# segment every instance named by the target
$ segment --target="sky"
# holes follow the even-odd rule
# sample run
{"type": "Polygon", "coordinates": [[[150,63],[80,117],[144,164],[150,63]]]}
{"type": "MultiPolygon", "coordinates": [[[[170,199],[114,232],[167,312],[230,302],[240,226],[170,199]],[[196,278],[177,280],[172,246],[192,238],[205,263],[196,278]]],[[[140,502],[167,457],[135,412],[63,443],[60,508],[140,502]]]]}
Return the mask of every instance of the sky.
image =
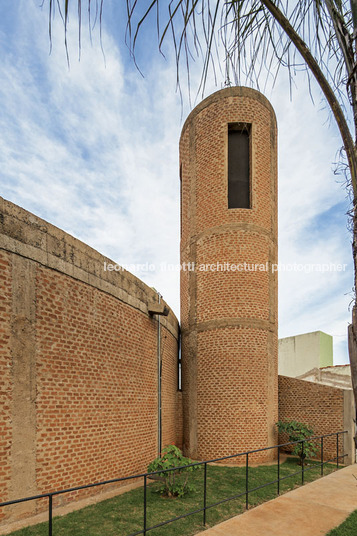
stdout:
{"type": "MultiPolygon", "coordinates": [[[[81,56],[79,62],[77,18],[72,12],[68,28],[69,66],[67,62],[62,23],[57,13],[53,22],[52,47],[49,42],[47,1],[41,9],[40,0],[0,0],[1,9],[0,31],[0,195],[71,234],[121,265],[144,265],[132,271],[147,284],[158,290],[179,318],[179,270],[167,270],[168,265],[179,266],[179,183],[178,142],[185,117],[202,98],[198,93],[200,61],[191,65],[191,98],[183,78],[181,97],[176,88],[176,69],[170,40],[166,42],[165,57],[159,53],[152,19],[143,30],[138,45],[137,58],[141,72],[136,68],[125,42],[125,13],[119,11],[115,0],[106,0],[103,13],[101,47],[97,25],[90,40],[86,23],[82,29],[81,56]]],[[[282,266],[279,272],[279,338],[319,330],[334,336],[334,364],[348,363],[347,328],[351,314],[349,308],[352,299],[353,271],[350,234],[347,228],[347,212],[349,205],[342,177],[334,174],[334,163],[342,143],[337,130],[316,87],[312,88],[314,103],[310,97],[306,77],[302,72],[296,75],[291,96],[287,77],[282,70],[274,87],[264,91],[275,110],[278,123],[279,191],[279,261],[282,266]],[[320,263],[345,265],[344,272],[309,270],[309,266],[320,263]]],[[[203,97],[224,87],[224,80],[209,75],[203,97]]]]}

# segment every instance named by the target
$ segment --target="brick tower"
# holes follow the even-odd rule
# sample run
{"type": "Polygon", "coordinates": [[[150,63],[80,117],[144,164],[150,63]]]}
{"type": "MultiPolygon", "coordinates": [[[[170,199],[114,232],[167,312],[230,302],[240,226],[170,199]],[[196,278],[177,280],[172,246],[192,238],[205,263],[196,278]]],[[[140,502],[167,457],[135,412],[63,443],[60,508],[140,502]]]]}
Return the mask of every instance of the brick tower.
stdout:
{"type": "MultiPolygon", "coordinates": [[[[216,92],[198,105],[191,113],[184,124],[180,141],[181,216],[181,305],[183,398],[184,408],[184,448],[186,453],[195,459],[208,459],[276,444],[277,437],[274,425],[277,420],[277,275],[271,268],[277,261],[277,151],[275,114],[268,100],[257,91],[242,87],[232,87],[216,92]]],[[[264,461],[275,456],[272,450],[255,456],[257,461],[264,461]]]]}

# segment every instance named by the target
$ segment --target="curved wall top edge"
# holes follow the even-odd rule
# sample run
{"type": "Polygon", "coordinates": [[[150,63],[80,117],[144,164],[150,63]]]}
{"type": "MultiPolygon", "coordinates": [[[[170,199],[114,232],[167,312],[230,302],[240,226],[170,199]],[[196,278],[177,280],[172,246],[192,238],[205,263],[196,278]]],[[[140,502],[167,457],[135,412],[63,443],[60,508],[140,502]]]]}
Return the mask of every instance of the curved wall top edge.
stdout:
{"type": "Polygon", "coordinates": [[[234,86],[219,90],[208,96],[193,109],[186,119],[181,131],[181,138],[188,125],[196,115],[198,115],[201,111],[215,102],[219,101],[223,98],[235,97],[239,96],[244,97],[250,97],[258,101],[270,111],[275,128],[277,128],[277,122],[275,112],[270,102],[264,94],[255,89],[243,86],[234,86]]]}
{"type": "MultiPolygon", "coordinates": [[[[126,270],[114,271],[104,271],[104,263],[116,265],[116,263],[83,242],[28,211],[0,197],[0,249],[31,259],[46,267],[56,270],[114,296],[130,306],[135,308],[148,315],[148,305],[158,301],[158,296],[155,290],[126,270]]],[[[177,338],[179,329],[177,317],[170,308],[169,316],[161,318],[161,323],[177,338]]]]}

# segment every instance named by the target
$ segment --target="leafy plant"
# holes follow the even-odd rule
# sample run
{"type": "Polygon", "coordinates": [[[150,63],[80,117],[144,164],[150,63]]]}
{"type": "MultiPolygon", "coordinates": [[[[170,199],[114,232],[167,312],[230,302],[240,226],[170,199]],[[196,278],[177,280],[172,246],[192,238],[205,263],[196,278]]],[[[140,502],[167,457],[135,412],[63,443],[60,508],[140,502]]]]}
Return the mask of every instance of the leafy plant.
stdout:
{"type": "Polygon", "coordinates": [[[288,420],[284,421],[280,420],[276,423],[279,433],[286,433],[288,436],[288,441],[291,442],[300,441],[304,440],[304,443],[300,442],[293,445],[292,453],[299,456],[299,463],[301,466],[305,458],[311,458],[319,451],[313,441],[307,441],[314,433],[312,428],[303,423],[292,420],[288,420]]]}
{"type": "Polygon", "coordinates": [[[194,463],[191,459],[184,457],[179,448],[174,445],[170,445],[162,450],[161,456],[152,461],[148,467],[148,472],[163,471],[158,474],[152,476],[153,479],[161,481],[163,485],[157,490],[161,495],[171,497],[182,497],[187,493],[191,491],[195,491],[194,487],[188,483],[190,473],[201,468],[201,466],[195,465],[197,466],[181,467],[194,463]],[[164,470],[175,468],[177,469],[169,471],[164,470]]]}

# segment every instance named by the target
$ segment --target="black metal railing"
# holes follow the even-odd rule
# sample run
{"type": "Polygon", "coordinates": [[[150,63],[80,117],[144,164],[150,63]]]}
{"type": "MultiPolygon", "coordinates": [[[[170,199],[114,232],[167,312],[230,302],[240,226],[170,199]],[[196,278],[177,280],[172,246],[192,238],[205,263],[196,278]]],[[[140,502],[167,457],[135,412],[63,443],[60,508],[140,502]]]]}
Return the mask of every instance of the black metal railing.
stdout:
{"type": "Polygon", "coordinates": [[[137,479],[143,478],[143,529],[131,534],[127,536],[136,536],[140,534],[146,535],[147,532],[160,527],[195,514],[202,513],[203,517],[203,525],[206,525],[206,514],[207,510],[232,500],[245,496],[245,506],[247,511],[249,506],[248,502],[249,494],[256,491],[273,484],[277,484],[277,495],[280,495],[280,482],[288,478],[301,474],[301,483],[303,486],[305,479],[305,472],[321,465],[321,477],[323,474],[325,465],[332,462],[336,462],[337,468],[339,468],[341,457],[343,461],[347,454],[339,454],[340,445],[339,440],[340,435],[348,433],[347,431],[341,431],[296,441],[222,457],[207,461],[197,462],[182,467],[178,467],[140,474],[74,487],[67,489],[0,503],[0,508],[7,506],[40,499],[48,498],[48,535],[53,536],[53,497],[64,494],[105,485],[137,479]],[[195,466],[201,466],[204,465],[203,490],[203,507],[197,509],[171,519],[162,522],[152,526],[147,527],[147,496],[148,478],[159,474],[195,466]],[[245,491],[211,504],[207,504],[207,464],[214,463],[245,456],[245,491]],[[249,489],[249,456],[261,452],[273,449],[277,449],[277,479],[273,480],[253,488],[249,489]],[[301,458],[302,462],[300,470],[285,476],[280,477],[280,450],[285,447],[302,443],[302,453],[301,458]],[[315,441],[320,439],[320,461],[309,467],[304,466],[304,444],[308,441],[315,441]],[[336,436],[336,456],[324,461],[324,438],[336,436]]]}

